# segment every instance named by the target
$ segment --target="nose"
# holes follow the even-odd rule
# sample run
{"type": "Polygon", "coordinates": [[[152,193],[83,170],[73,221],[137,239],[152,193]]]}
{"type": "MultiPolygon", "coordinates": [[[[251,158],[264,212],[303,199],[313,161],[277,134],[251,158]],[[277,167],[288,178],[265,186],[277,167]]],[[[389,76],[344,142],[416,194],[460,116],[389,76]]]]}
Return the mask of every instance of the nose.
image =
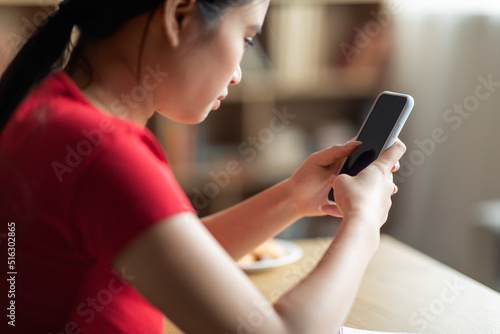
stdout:
{"type": "Polygon", "coordinates": [[[238,65],[234,72],[233,73],[231,80],[230,85],[235,85],[239,83],[241,81],[242,77],[242,71],[240,66],[238,63],[238,65]]]}

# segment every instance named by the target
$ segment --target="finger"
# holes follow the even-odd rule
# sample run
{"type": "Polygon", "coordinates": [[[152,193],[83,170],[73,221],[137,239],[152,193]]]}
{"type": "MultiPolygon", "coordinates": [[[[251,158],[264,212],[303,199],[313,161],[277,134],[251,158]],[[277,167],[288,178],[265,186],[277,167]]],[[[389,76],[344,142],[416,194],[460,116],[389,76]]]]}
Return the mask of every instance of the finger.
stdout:
{"type": "Polygon", "coordinates": [[[362,142],[356,141],[352,141],[346,143],[342,145],[336,145],[331,147],[315,153],[314,157],[316,161],[319,165],[326,166],[330,165],[340,158],[344,158],[352,154],[361,143],[362,142]]]}
{"type": "Polygon", "coordinates": [[[392,173],[397,172],[400,168],[400,164],[399,159],[393,167],[391,171],[392,173]]]}
{"type": "Polygon", "coordinates": [[[398,162],[405,152],[406,148],[405,146],[398,138],[393,145],[383,153],[381,154],[377,160],[378,162],[383,164],[387,166],[387,170],[392,170],[392,169],[398,162]]]}
{"type": "Polygon", "coordinates": [[[320,211],[321,211],[328,215],[341,218],[343,217],[343,215],[339,209],[337,205],[333,204],[329,204],[331,205],[324,205],[319,207],[320,211]]]}
{"type": "Polygon", "coordinates": [[[393,190],[392,195],[394,195],[398,192],[398,188],[396,184],[393,184],[394,189],[393,190]]]}
{"type": "Polygon", "coordinates": [[[355,137],[354,137],[347,141],[347,143],[356,141],[357,137],[356,135],[355,137]]]}

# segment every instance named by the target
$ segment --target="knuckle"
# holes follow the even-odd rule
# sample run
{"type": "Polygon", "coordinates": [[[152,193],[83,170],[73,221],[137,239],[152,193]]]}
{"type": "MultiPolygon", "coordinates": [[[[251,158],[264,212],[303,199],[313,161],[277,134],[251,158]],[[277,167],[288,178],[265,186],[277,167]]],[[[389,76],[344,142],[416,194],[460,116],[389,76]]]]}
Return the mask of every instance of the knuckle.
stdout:
{"type": "Polygon", "coordinates": [[[342,188],[348,186],[349,182],[350,181],[352,177],[346,174],[340,174],[335,177],[332,183],[332,186],[335,188],[342,188]]]}
{"type": "Polygon", "coordinates": [[[316,162],[321,159],[321,151],[318,151],[311,154],[307,157],[305,161],[309,162],[307,163],[312,163],[316,162]]]}
{"type": "Polygon", "coordinates": [[[376,171],[383,175],[386,175],[387,173],[387,169],[385,165],[379,162],[375,161],[372,165],[375,170],[376,171]]]}
{"type": "Polygon", "coordinates": [[[346,174],[341,174],[337,175],[333,181],[335,183],[344,183],[348,177],[348,175],[346,174]]]}

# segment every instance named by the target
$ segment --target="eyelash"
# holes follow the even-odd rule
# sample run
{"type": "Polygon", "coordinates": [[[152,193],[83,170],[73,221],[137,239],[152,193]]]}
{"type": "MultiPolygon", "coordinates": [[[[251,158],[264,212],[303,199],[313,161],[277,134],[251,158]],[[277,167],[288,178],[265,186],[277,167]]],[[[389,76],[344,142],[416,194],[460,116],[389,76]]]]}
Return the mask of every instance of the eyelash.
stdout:
{"type": "Polygon", "coordinates": [[[255,43],[252,38],[245,38],[245,45],[248,46],[252,47],[256,44],[255,43]]]}

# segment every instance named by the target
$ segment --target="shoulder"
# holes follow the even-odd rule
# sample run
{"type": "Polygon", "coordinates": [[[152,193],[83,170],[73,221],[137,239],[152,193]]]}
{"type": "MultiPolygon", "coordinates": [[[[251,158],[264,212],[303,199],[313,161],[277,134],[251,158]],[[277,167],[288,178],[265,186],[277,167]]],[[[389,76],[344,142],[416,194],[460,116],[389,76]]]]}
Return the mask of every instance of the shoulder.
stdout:
{"type": "Polygon", "coordinates": [[[35,99],[39,99],[38,107],[39,111],[47,113],[45,119],[47,125],[51,127],[52,133],[61,137],[67,136],[71,138],[90,141],[93,145],[99,145],[103,143],[107,143],[107,139],[114,139],[109,143],[116,143],[117,141],[132,142],[142,142],[154,151],[161,150],[155,138],[147,129],[127,120],[102,112],[89,103],[80,91],[66,75],[59,73],[51,78],[39,91],[35,99]]]}
{"type": "Polygon", "coordinates": [[[106,171],[116,167],[122,174],[128,171],[132,173],[142,169],[156,168],[168,173],[168,165],[162,148],[152,133],[147,129],[125,120],[101,112],[88,102],[69,77],[62,73],[56,73],[40,84],[25,100],[20,106],[2,134],[0,145],[3,154],[14,163],[25,166],[25,173],[39,175],[45,186],[51,189],[58,189],[64,183],[64,189],[69,189],[70,184],[76,185],[86,174],[92,165],[94,170],[106,171]]]}
{"type": "Polygon", "coordinates": [[[150,161],[166,164],[166,158],[160,145],[152,133],[147,129],[128,121],[102,112],[89,103],[78,89],[66,75],[60,73],[51,77],[34,92],[25,107],[26,111],[21,110],[21,116],[24,129],[32,128],[37,130],[26,133],[25,139],[29,139],[33,144],[38,141],[43,147],[44,153],[50,157],[51,164],[60,167],[60,172],[56,173],[60,182],[62,178],[61,172],[79,169],[83,172],[87,167],[104,157],[107,162],[111,158],[120,161],[129,161],[143,160],[148,156],[150,161]]]}

